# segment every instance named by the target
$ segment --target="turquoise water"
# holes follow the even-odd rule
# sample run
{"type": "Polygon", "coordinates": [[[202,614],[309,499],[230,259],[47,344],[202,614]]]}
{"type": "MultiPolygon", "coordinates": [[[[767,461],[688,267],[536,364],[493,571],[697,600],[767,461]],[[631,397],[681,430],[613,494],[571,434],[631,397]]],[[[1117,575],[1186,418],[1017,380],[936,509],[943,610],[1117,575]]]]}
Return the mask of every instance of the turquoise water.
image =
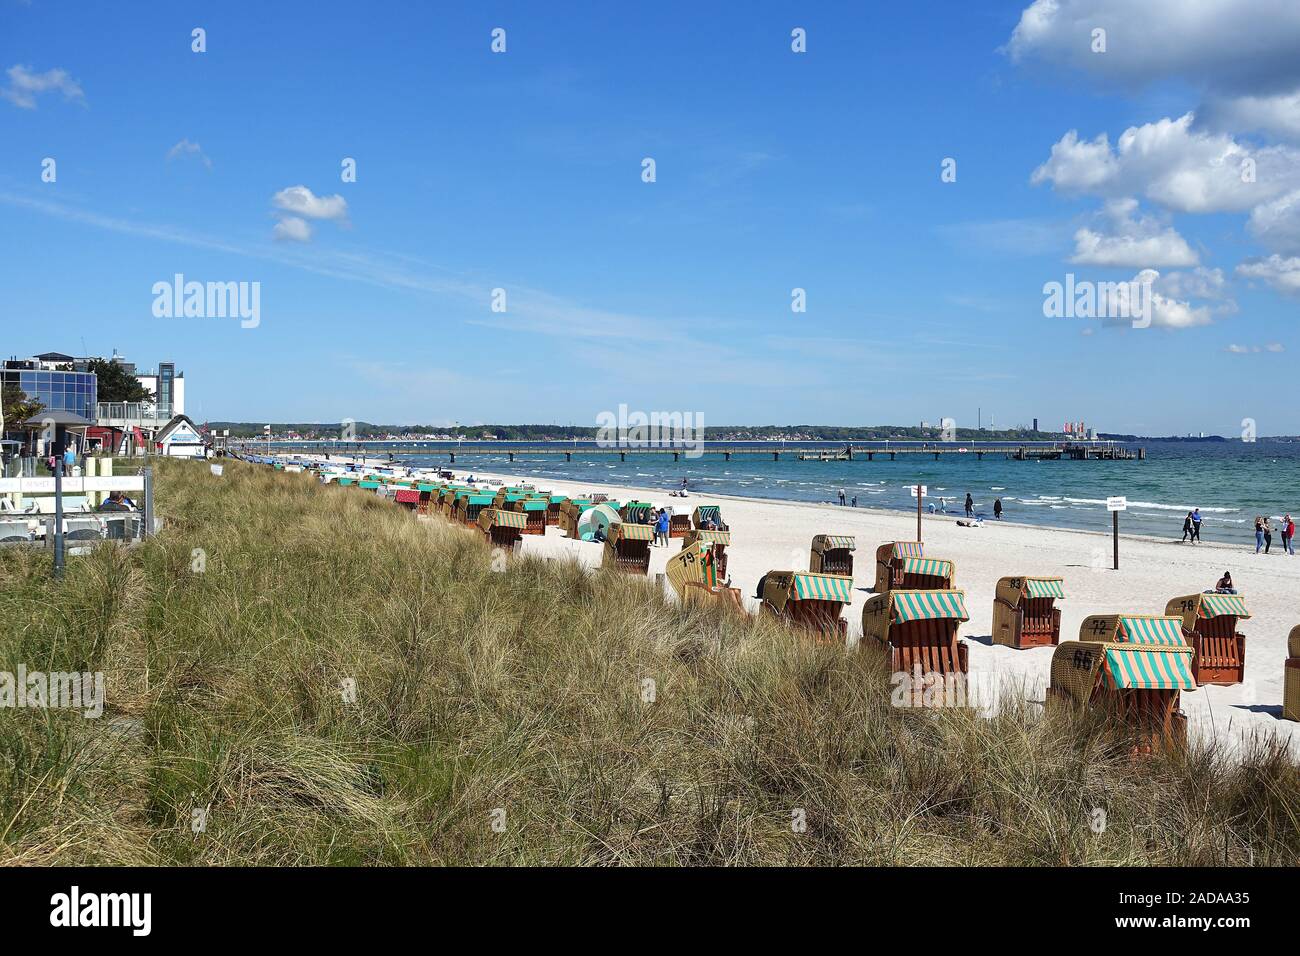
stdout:
{"type": "MultiPolygon", "coordinates": [[[[977,510],[990,518],[994,499],[1002,498],[1005,520],[1108,532],[1111,519],[1104,506],[1107,496],[1127,496],[1130,508],[1120,516],[1122,532],[1180,539],[1183,519],[1188,510],[1198,506],[1204,519],[1202,539],[1253,544],[1254,515],[1261,513],[1277,517],[1288,511],[1300,518],[1300,444],[1264,441],[1250,443],[1234,442],[1146,442],[1146,461],[1016,461],[994,456],[950,455],[937,462],[925,456],[905,456],[897,460],[799,461],[791,454],[776,463],[766,456],[706,456],[674,462],[667,456],[629,452],[625,463],[610,455],[580,456],[567,463],[562,455],[516,455],[513,463],[503,454],[476,455],[457,450],[455,470],[509,473],[672,490],[686,477],[693,496],[720,494],[819,502],[837,500],[841,487],[863,507],[909,510],[916,508],[906,486],[919,482],[928,486],[927,507],[947,495],[947,510],[960,512],[968,490],[975,500],[977,510]]],[[[399,455],[404,464],[447,466],[446,454],[399,455]]]]}

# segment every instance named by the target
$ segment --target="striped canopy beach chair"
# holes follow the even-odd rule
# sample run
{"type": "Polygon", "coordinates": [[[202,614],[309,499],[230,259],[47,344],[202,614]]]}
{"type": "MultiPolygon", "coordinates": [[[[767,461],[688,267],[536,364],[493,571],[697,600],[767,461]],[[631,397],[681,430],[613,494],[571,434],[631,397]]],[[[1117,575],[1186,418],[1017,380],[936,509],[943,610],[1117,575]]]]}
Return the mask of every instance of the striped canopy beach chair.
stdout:
{"type": "Polygon", "coordinates": [[[694,528],[702,530],[729,530],[728,526],[722,519],[719,505],[701,505],[695,508],[692,517],[694,528]],[[705,528],[706,523],[713,523],[714,529],[705,528]]]}
{"type": "MultiPolygon", "coordinates": [[[[860,647],[864,653],[878,655],[891,674],[906,674],[913,679],[932,674],[943,675],[945,680],[956,686],[968,671],[968,649],[966,643],[958,638],[960,625],[969,620],[964,592],[959,590],[894,590],[872,596],[865,604],[862,617],[863,635],[860,647]]],[[[923,682],[917,679],[912,685],[911,706],[924,706],[923,682]]]]}
{"type": "Polygon", "coordinates": [[[652,526],[623,523],[619,523],[611,526],[605,542],[603,558],[603,565],[628,573],[644,575],[648,574],[650,555],[650,547],[654,534],[652,526]]]}
{"type": "Polygon", "coordinates": [[[548,506],[546,516],[546,522],[547,526],[558,526],[560,522],[560,515],[562,505],[569,500],[568,496],[557,494],[548,495],[548,506]]]}
{"type": "Polygon", "coordinates": [[[1283,718],[1300,722],[1300,624],[1291,629],[1288,636],[1288,656],[1285,662],[1284,670],[1283,718]]]}
{"type": "Polygon", "coordinates": [[[1192,649],[1183,638],[1181,618],[1173,616],[1137,615],[1094,615],[1083,620],[1078,641],[1061,642],[1053,653],[1048,703],[1103,708],[1125,723],[1134,735],[1133,754],[1145,754],[1171,746],[1180,746],[1186,742],[1186,717],[1179,708],[1181,691],[1197,689],[1192,670],[1192,649]]]}
{"type": "Polygon", "coordinates": [[[814,572],[840,575],[853,577],[853,553],[856,548],[855,538],[851,536],[819,534],[814,537],[811,544],[810,570],[814,572]]]}
{"type": "Polygon", "coordinates": [[[525,497],[514,501],[508,506],[508,510],[526,515],[526,527],[524,533],[531,535],[544,535],[546,527],[546,517],[550,503],[548,498],[534,497],[525,497]]]}
{"type": "Polygon", "coordinates": [[[1237,594],[1200,593],[1170,599],[1164,613],[1181,617],[1183,635],[1193,652],[1192,669],[1197,684],[1229,685],[1241,683],[1244,676],[1245,636],[1237,632],[1237,621],[1251,617],[1242,596],[1237,594]]]}
{"type": "Polygon", "coordinates": [[[744,608],[739,589],[729,588],[724,585],[725,579],[717,568],[714,544],[698,540],[693,546],[685,547],[668,561],[666,572],[669,581],[683,604],[702,602],[721,602],[744,613],[744,608]]]}
{"type": "Polygon", "coordinates": [[[897,541],[884,543],[878,547],[876,554],[876,575],[873,590],[879,593],[885,593],[895,587],[902,587],[903,561],[908,558],[923,558],[923,543],[918,541],[897,541]]]}
{"type": "Polygon", "coordinates": [[[712,546],[713,556],[720,579],[725,581],[727,577],[728,557],[726,549],[731,543],[730,532],[724,531],[701,529],[690,529],[682,540],[682,549],[685,550],[698,544],[708,544],[712,546]]]}
{"type": "Polygon", "coordinates": [[[1055,599],[1064,598],[1063,579],[1057,577],[1007,576],[999,579],[995,592],[992,639],[994,643],[1019,649],[1059,644],[1061,610],[1054,605],[1055,599]]]}
{"type": "Polygon", "coordinates": [[[485,507],[479,513],[477,521],[478,526],[483,532],[488,543],[494,547],[500,547],[512,552],[521,544],[527,521],[526,513],[507,511],[491,507],[485,507]]]}
{"type": "Polygon", "coordinates": [[[933,558],[909,557],[902,560],[902,571],[900,589],[911,590],[949,590],[953,588],[955,576],[955,561],[933,558]]]}
{"type": "Polygon", "coordinates": [[[762,611],[784,620],[824,640],[843,643],[847,641],[847,621],[841,616],[843,608],[852,601],[852,579],[843,576],[806,572],[773,570],[763,577],[762,611]]]}
{"type": "Polygon", "coordinates": [[[649,502],[630,501],[619,508],[619,513],[624,522],[636,524],[647,524],[651,523],[654,506],[649,502]]]}

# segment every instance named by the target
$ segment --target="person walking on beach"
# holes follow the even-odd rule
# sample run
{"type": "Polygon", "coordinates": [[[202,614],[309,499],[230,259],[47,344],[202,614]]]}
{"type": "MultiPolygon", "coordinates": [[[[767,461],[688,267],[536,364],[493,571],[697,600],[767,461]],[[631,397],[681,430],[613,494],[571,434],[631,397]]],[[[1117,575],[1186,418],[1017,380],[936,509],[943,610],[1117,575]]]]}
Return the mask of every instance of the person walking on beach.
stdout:
{"type": "Polygon", "coordinates": [[[840,489],[838,494],[839,500],[839,504],[843,507],[846,503],[846,493],[844,489],[840,489]]]}
{"type": "MultiPolygon", "coordinates": [[[[1257,515],[1255,519],[1256,554],[1259,554],[1264,545],[1264,519],[1262,515],[1257,515]]],[[[1190,522],[1190,514],[1188,519],[1190,522]]]]}
{"type": "Polygon", "coordinates": [[[1294,555],[1294,542],[1295,526],[1291,517],[1288,512],[1283,518],[1282,533],[1284,552],[1289,555],[1294,555]]]}
{"type": "Polygon", "coordinates": [[[996,498],[993,507],[993,511],[995,520],[1001,520],[1003,508],[1000,498],[996,498]]]}
{"type": "Polygon", "coordinates": [[[660,509],[657,516],[656,525],[656,540],[660,542],[664,547],[668,546],[668,536],[670,520],[666,510],[660,509]]]}
{"type": "Polygon", "coordinates": [[[1191,515],[1192,529],[1192,543],[1199,543],[1200,539],[1202,519],[1198,508],[1193,510],[1191,515]]]}
{"type": "Polygon", "coordinates": [[[1192,514],[1189,510],[1184,520],[1183,527],[1183,537],[1180,543],[1186,543],[1193,532],[1192,521],[1192,514]]]}
{"type": "Polygon", "coordinates": [[[968,518],[973,517],[974,511],[974,503],[971,495],[968,491],[965,498],[965,511],[968,518]]]}
{"type": "Polygon", "coordinates": [[[1270,551],[1272,539],[1272,529],[1268,518],[1266,516],[1263,520],[1264,554],[1267,555],[1270,551]]]}
{"type": "Polygon", "coordinates": [[[855,508],[857,507],[857,497],[858,496],[854,495],[851,500],[851,506],[855,508]]]}

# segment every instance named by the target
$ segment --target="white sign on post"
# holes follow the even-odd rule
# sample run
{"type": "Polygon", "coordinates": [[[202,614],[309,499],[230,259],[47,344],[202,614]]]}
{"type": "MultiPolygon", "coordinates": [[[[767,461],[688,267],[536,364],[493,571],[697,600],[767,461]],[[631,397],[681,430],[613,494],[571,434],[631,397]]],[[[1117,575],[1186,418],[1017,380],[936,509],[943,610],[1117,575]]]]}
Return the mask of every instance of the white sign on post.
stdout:
{"type": "Polygon", "coordinates": [[[910,494],[914,497],[918,496],[918,487],[919,489],[919,496],[922,497],[926,496],[928,492],[928,486],[923,485],[919,486],[909,486],[910,494]]]}
{"type": "Polygon", "coordinates": [[[1125,496],[1111,496],[1106,499],[1107,510],[1112,512],[1123,511],[1127,510],[1127,501],[1125,496]]]}

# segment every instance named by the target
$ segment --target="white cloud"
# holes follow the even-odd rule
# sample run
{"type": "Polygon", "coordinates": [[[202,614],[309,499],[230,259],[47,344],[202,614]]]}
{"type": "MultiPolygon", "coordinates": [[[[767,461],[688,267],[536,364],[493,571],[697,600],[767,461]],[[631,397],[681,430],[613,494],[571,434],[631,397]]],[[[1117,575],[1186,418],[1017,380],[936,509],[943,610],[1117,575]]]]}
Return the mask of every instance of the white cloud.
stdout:
{"type": "Polygon", "coordinates": [[[273,238],[280,240],[307,242],[311,239],[313,232],[311,225],[303,219],[295,216],[288,216],[281,219],[273,229],[273,238]]]}
{"type": "Polygon", "coordinates": [[[1138,200],[1130,198],[1107,201],[1104,213],[1106,232],[1084,227],[1075,232],[1076,251],[1070,261],[1077,264],[1127,268],[1188,267],[1198,265],[1198,256],[1177,231],[1152,217],[1136,216],[1138,200]]]}
{"type": "Polygon", "coordinates": [[[204,154],[200,145],[192,142],[185,138],[174,145],[168,152],[166,157],[168,162],[187,155],[192,155],[198,157],[208,169],[212,169],[212,163],[209,157],[204,154]]]}
{"type": "Polygon", "coordinates": [[[1236,267],[1236,274],[1241,277],[1263,281],[1276,291],[1289,296],[1300,296],[1300,256],[1286,257],[1274,254],[1264,258],[1248,259],[1236,267]]]}
{"type": "Polygon", "coordinates": [[[1300,141],[1300,90],[1278,94],[1248,95],[1233,97],[1209,97],[1198,111],[1198,122],[1209,128],[1220,131],[1253,132],[1267,133],[1282,139],[1300,141]]]}
{"type": "Polygon", "coordinates": [[[1252,236],[1271,249],[1284,253],[1300,254],[1300,189],[1256,207],[1252,212],[1247,227],[1252,236]]]}
{"type": "Polygon", "coordinates": [[[348,218],[347,202],[341,195],[317,196],[307,186],[298,185],[279,190],[272,198],[272,204],[276,207],[279,220],[273,231],[273,239],[306,243],[311,240],[314,230],[306,220],[332,220],[346,225],[348,218]]]}
{"type": "Polygon", "coordinates": [[[1161,275],[1159,281],[1161,291],[1168,296],[1181,299],[1189,299],[1196,298],[1226,301],[1226,282],[1222,269],[1216,268],[1198,267],[1190,272],[1168,272],[1161,275]]]}
{"type": "Polygon", "coordinates": [[[1052,147],[1050,158],[1033,172],[1030,181],[1036,185],[1048,182],[1061,191],[1109,196],[1131,196],[1137,194],[1175,211],[1194,213],[1244,211],[1300,185],[1300,150],[1278,145],[1254,148],[1239,143],[1231,136],[1194,129],[1192,112],[1175,119],[1167,118],[1123,131],[1112,150],[1105,132],[1090,141],[1082,141],[1073,129],[1052,147]],[[1253,174],[1246,177],[1247,160],[1254,160],[1253,174]]]}
{"type": "Polygon", "coordinates": [[[1174,293],[1186,291],[1186,277],[1176,272],[1164,277],[1155,269],[1144,269],[1127,282],[1110,287],[1098,283],[1097,292],[1097,315],[1103,316],[1102,325],[1116,327],[1132,325],[1132,316],[1142,311],[1141,298],[1136,303],[1131,299],[1136,291],[1132,284],[1150,284],[1150,326],[1174,330],[1210,325],[1218,316],[1236,311],[1236,303],[1229,299],[1215,304],[1195,303],[1174,293]],[[1116,297],[1113,305],[1110,299],[1112,294],[1116,297]]]}
{"type": "Polygon", "coordinates": [[[1270,343],[1262,347],[1258,345],[1253,345],[1229,344],[1224,351],[1234,354],[1257,354],[1262,352],[1279,353],[1286,351],[1284,347],[1281,343],[1270,343]]]}
{"type": "Polygon", "coordinates": [[[1046,68],[1084,73],[1106,84],[1140,86],[1172,78],[1182,79],[1212,92],[1263,93],[1294,89],[1300,85],[1300,5],[1293,0],[1102,0],[1036,0],[1025,9],[1004,50],[1015,63],[1039,63],[1046,68]],[[1092,31],[1105,29],[1105,52],[1093,52],[1092,31]]]}
{"type": "Polygon", "coordinates": [[[293,215],[313,219],[347,221],[347,202],[341,195],[325,196],[317,196],[305,186],[297,185],[283,189],[272,197],[272,205],[293,215]]]}
{"type": "Polygon", "coordinates": [[[47,92],[61,92],[66,100],[85,103],[84,94],[79,84],[63,69],[55,68],[39,74],[32,71],[31,67],[15,65],[8,69],[8,85],[0,90],[0,97],[8,100],[16,106],[25,109],[35,109],[37,96],[47,92]]]}

